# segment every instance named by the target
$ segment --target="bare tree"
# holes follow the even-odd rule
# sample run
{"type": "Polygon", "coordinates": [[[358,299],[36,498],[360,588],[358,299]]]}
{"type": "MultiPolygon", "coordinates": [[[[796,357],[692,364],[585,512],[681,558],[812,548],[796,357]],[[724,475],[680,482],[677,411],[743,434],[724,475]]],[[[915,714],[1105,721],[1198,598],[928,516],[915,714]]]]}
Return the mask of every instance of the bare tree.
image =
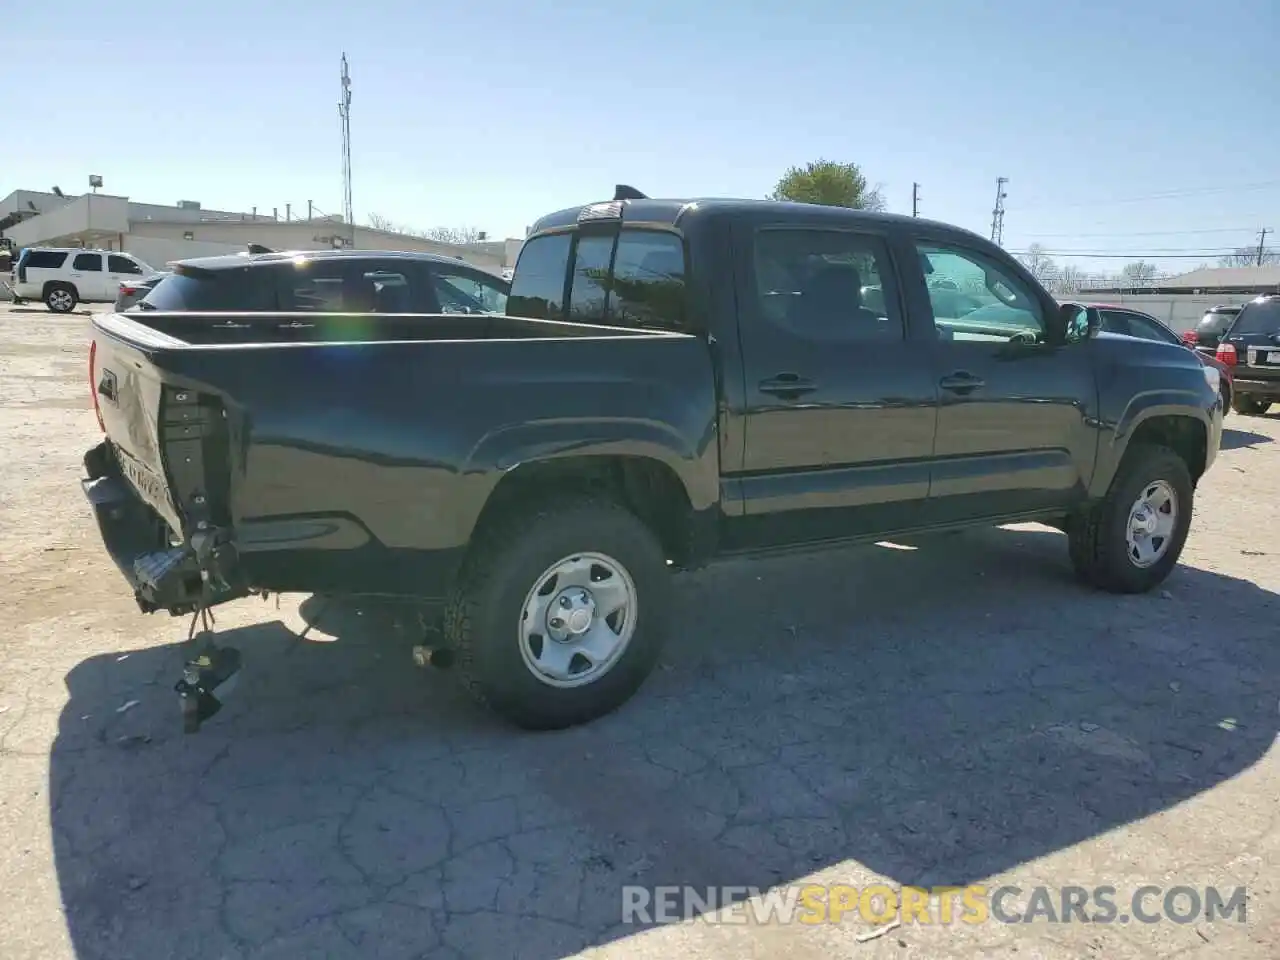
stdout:
{"type": "Polygon", "coordinates": [[[409,226],[377,213],[371,213],[367,218],[367,225],[374,229],[439,242],[453,244],[464,244],[473,243],[483,239],[483,232],[474,227],[436,227],[421,229],[409,226]]]}
{"type": "Polygon", "coordinates": [[[460,227],[434,227],[414,234],[426,239],[455,244],[465,244],[474,243],[484,239],[483,232],[474,227],[464,226],[460,227]]]}
{"type": "Polygon", "coordinates": [[[1057,266],[1051,258],[1046,254],[1043,246],[1033,242],[1019,258],[1022,263],[1035,278],[1043,283],[1057,274],[1057,266]]]}
{"type": "MultiPolygon", "coordinates": [[[[1253,266],[1259,264],[1259,248],[1255,245],[1236,248],[1234,252],[1220,258],[1219,265],[1225,267],[1253,266]]],[[[1280,252],[1264,246],[1261,253],[1261,264],[1266,265],[1280,263],[1280,252]]]]}
{"type": "Polygon", "coordinates": [[[1069,295],[1080,292],[1082,284],[1085,278],[1083,271],[1077,266],[1068,264],[1061,267],[1056,278],[1055,293],[1069,295]]]}
{"type": "Polygon", "coordinates": [[[1147,286],[1157,273],[1155,265],[1141,260],[1124,265],[1120,274],[1125,286],[1131,286],[1136,289],[1147,286]]]}

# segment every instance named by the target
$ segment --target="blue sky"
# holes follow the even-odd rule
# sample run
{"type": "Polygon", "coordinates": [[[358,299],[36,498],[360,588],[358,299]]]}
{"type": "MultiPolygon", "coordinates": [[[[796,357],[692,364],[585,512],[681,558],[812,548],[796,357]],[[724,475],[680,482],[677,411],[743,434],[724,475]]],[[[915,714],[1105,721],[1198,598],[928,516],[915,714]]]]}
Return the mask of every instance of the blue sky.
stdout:
{"type": "Polygon", "coordinates": [[[192,4],[139,0],[99,10],[101,22],[74,16],[66,5],[23,3],[5,14],[4,77],[18,79],[0,154],[0,196],[15,188],[82,190],[89,172],[104,175],[107,191],[161,204],[189,198],[222,209],[341,210],[338,68],[343,50],[352,64],[354,205],[358,221],[375,212],[416,227],[473,225],[495,236],[518,236],[542,212],[606,197],[620,180],[656,196],[763,196],[788,166],[820,158],[857,162],[883,189],[892,211],[910,213],[913,180],[921,183],[921,214],[989,233],[996,176],[1009,177],[1005,245],[1015,251],[1036,240],[1051,250],[1151,254],[1170,249],[1204,251],[1204,256],[1161,261],[1174,270],[1217,259],[1213,249],[1255,242],[1259,226],[1280,228],[1280,6],[1275,0],[1010,2],[796,0],[735,4],[706,0],[532,4],[493,0],[473,5],[405,0],[281,0],[192,4]]]}

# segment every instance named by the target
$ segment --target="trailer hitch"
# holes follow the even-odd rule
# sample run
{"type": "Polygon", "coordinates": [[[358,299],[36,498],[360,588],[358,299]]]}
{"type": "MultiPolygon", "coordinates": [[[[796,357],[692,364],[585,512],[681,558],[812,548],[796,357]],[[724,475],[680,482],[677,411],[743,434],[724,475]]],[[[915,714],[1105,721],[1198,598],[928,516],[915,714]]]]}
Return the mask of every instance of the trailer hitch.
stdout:
{"type": "Polygon", "coordinates": [[[233,690],[242,662],[241,652],[234,647],[220,647],[215,644],[211,632],[203,631],[195,637],[196,655],[185,664],[182,677],[174,687],[180,699],[184,733],[197,733],[203,723],[222,709],[222,700],[213,693],[219,690],[224,698],[233,690]]]}

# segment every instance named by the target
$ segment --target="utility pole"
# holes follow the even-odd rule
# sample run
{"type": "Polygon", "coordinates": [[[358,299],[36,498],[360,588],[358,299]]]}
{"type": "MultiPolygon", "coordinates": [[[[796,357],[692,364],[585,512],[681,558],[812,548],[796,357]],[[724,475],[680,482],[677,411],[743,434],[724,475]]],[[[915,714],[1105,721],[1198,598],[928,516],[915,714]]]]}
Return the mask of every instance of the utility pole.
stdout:
{"type": "Polygon", "coordinates": [[[991,238],[992,242],[1002,245],[1003,240],[1004,202],[1007,195],[1004,188],[1008,181],[1007,177],[998,177],[997,182],[997,190],[993,216],[991,238]]]}
{"type": "Polygon", "coordinates": [[[1268,228],[1260,228],[1259,235],[1259,242],[1257,252],[1256,265],[1261,266],[1263,263],[1265,238],[1268,232],[1273,232],[1268,228]]]}
{"type": "Polygon", "coordinates": [[[350,140],[351,136],[350,123],[351,85],[347,59],[344,52],[341,61],[341,98],[338,105],[341,123],[342,139],[342,158],[344,214],[348,227],[348,245],[354,247],[355,243],[355,228],[352,201],[352,177],[350,140]]]}
{"type": "Polygon", "coordinates": [[[918,217],[919,190],[920,184],[918,183],[913,183],[912,208],[912,217],[918,217]]]}

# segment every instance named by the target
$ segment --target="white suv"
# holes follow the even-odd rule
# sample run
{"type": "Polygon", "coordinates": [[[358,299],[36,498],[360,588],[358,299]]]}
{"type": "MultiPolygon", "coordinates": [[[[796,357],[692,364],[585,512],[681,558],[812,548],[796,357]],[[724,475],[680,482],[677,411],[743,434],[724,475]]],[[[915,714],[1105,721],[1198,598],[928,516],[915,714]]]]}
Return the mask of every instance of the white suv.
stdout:
{"type": "Polygon", "coordinates": [[[151,266],[127,253],[77,248],[56,248],[32,247],[23,249],[11,272],[10,287],[15,298],[25,300],[42,300],[52,312],[67,313],[83,302],[115,302],[121,281],[155,273],[151,266]]]}

